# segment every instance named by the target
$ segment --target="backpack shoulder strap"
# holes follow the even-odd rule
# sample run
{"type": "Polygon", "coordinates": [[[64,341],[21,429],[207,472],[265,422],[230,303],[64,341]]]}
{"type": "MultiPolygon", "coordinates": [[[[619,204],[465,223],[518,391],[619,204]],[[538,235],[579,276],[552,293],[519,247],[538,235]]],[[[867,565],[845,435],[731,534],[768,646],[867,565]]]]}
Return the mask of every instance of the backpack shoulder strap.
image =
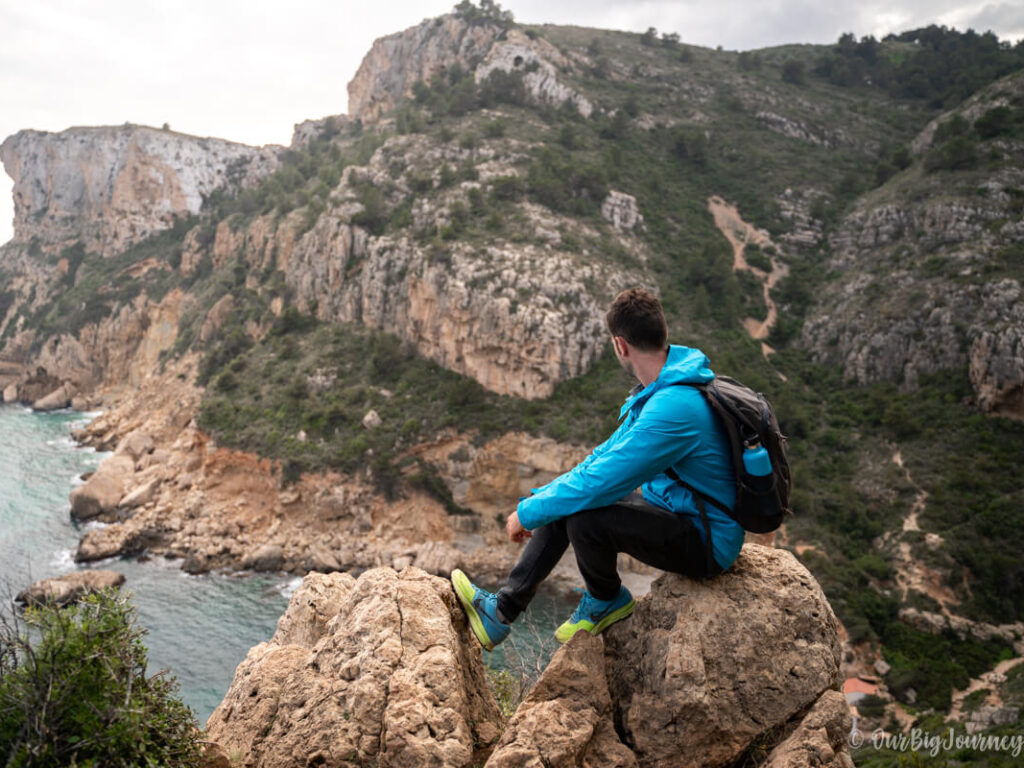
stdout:
{"type": "Polygon", "coordinates": [[[713,556],[713,539],[705,507],[705,502],[711,503],[731,515],[731,511],[724,507],[718,502],[695,488],[681,479],[670,466],[665,473],[676,482],[691,491],[694,495],[706,536],[706,566],[708,575],[715,572],[717,564],[713,556]]]}

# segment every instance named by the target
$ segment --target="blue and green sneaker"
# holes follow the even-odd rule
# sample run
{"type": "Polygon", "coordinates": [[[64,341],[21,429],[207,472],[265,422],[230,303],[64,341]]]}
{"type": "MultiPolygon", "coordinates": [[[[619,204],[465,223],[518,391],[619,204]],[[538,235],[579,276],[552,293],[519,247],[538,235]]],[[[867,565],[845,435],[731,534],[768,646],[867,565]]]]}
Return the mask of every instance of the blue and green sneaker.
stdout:
{"type": "Polygon", "coordinates": [[[560,643],[566,643],[577,631],[586,630],[595,636],[612,624],[631,615],[636,604],[629,590],[620,584],[619,594],[614,598],[607,601],[598,600],[585,590],[572,616],[556,629],[555,636],[560,643]]]}
{"type": "Polygon", "coordinates": [[[455,593],[467,615],[472,630],[483,647],[489,651],[502,642],[509,634],[511,627],[497,619],[497,595],[485,591],[475,586],[461,570],[455,568],[450,575],[455,593]]]}

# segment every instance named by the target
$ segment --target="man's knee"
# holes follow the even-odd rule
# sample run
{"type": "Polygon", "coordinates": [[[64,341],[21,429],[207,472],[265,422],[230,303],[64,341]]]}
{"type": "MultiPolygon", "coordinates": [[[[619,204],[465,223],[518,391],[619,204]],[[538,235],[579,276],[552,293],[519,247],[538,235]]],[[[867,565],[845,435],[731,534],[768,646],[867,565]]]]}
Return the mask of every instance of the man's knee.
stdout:
{"type": "Polygon", "coordinates": [[[606,541],[608,537],[608,507],[604,507],[587,510],[583,510],[565,518],[566,531],[571,542],[584,541],[590,543],[606,541]]]}

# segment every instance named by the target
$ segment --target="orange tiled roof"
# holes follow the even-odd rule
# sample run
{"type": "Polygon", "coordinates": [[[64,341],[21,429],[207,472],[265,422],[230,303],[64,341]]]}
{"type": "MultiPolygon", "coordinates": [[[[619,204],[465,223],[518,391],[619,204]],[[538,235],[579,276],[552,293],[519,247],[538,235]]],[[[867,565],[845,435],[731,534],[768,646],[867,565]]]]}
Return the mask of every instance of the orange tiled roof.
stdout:
{"type": "Polygon", "coordinates": [[[877,684],[867,682],[855,677],[851,677],[844,680],[843,693],[846,694],[853,693],[876,694],[878,689],[877,684]]]}

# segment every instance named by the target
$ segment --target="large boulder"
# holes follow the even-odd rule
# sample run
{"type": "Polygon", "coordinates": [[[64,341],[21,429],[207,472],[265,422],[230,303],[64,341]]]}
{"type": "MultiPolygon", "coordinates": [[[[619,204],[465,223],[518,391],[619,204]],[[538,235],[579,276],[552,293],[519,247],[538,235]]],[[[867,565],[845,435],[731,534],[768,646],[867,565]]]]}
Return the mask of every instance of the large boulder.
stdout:
{"type": "Polygon", "coordinates": [[[124,583],[125,577],[119,573],[107,570],[83,570],[57,577],[42,580],[34,583],[19,593],[16,597],[17,602],[30,605],[51,602],[61,606],[66,605],[87,594],[110,588],[116,588],[124,583]]]}
{"type": "Polygon", "coordinates": [[[116,510],[125,494],[127,483],[134,470],[134,460],[130,455],[119,454],[106,458],[84,484],[74,489],[70,495],[72,517],[81,520],[86,520],[110,513],[116,510]]]}
{"type": "Polygon", "coordinates": [[[48,373],[44,367],[38,366],[35,371],[23,379],[18,383],[17,390],[18,397],[21,402],[33,403],[53,392],[63,384],[59,378],[48,373]]]}
{"type": "Polygon", "coordinates": [[[601,639],[581,631],[555,653],[544,672],[514,714],[485,768],[576,768],[580,766],[607,768],[636,768],[636,757],[618,738],[612,720],[612,704],[604,669],[604,645],[601,639]]]}
{"type": "Polygon", "coordinates": [[[118,444],[115,450],[115,455],[127,455],[131,457],[133,461],[139,461],[141,457],[153,451],[154,447],[153,439],[147,434],[139,430],[133,430],[122,439],[118,444]]]}
{"type": "Polygon", "coordinates": [[[33,410],[38,411],[51,411],[61,409],[67,407],[70,403],[72,395],[75,393],[75,389],[70,383],[62,383],[62,384],[41,398],[35,400],[32,406],[33,410]]]}
{"type": "Polygon", "coordinates": [[[810,573],[787,551],[747,543],[730,570],[712,579],[695,580],[667,573],[654,582],[650,593],[639,601],[632,619],[618,623],[605,632],[607,676],[623,741],[635,752],[640,766],[724,766],[733,764],[756,740],[769,739],[807,712],[827,690],[839,689],[841,652],[835,616],[822,590],[810,573]]]}
{"type": "Polygon", "coordinates": [[[271,640],[253,648],[237,670],[229,692],[207,722],[208,738],[239,757],[239,765],[264,767],[304,765],[347,766],[374,764],[393,767],[468,766],[480,762],[499,735],[500,713],[488,687],[480,652],[448,582],[412,567],[397,573],[389,568],[375,568],[355,580],[345,574],[307,574],[271,640]]]}

